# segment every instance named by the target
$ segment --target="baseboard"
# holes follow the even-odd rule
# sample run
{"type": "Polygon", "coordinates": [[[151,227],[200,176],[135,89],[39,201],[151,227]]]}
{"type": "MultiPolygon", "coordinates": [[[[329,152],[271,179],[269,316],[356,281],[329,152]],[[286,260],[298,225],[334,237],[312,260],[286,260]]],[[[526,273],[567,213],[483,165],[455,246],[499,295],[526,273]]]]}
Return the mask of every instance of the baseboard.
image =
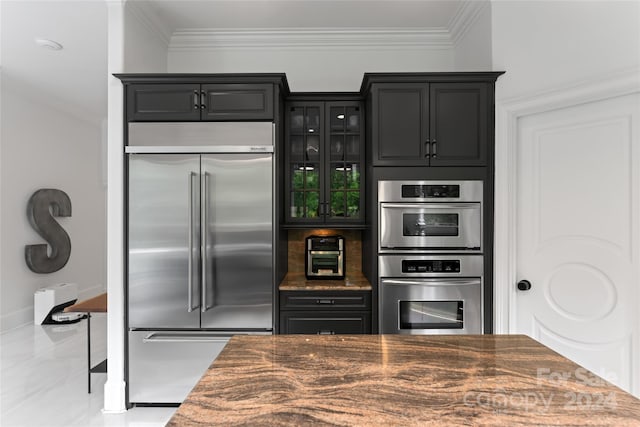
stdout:
{"type": "Polygon", "coordinates": [[[0,317],[0,334],[16,328],[30,324],[33,324],[34,310],[33,305],[17,310],[10,313],[4,314],[0,317]]]}

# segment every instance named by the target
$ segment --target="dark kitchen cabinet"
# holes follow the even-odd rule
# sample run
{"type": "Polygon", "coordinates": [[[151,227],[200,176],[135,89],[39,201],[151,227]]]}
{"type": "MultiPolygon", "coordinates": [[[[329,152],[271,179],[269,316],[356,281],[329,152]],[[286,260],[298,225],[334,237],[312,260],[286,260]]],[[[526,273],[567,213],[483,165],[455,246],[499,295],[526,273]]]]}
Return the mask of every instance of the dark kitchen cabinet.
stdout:
{"type": "Polygon", "coordinates": [[[285,208],[286,222],[290,225],[351,225],[364,223],[363,201],[364,183],[364,143],[363,124],[364,116],[363,105],[359,100],[349,101],[306,101],[291,101],[286,104],[285,122],[286,172],[285,208]]]}
{"type": "Polygon", "coordinates": [[[130,121],[201,121],[266,120],[273,120],[273,84],[173,84],[136,84],[127,86],[127,110],[130,121]]]}
{"type": "Polygon", "coordinates": [[[284,291],[280,293],[280,333],[285,334],[366,334],[371,333],[371,293],[366,291],[284,291]]]}
{"type": "Polygon", "coordinates": [[[437,82],[419,81],[399,82],[390,83],[372,83],[370,88],[371,104],[370,119],[372,127],[371,136],[372,166],[485,166],[487,161],[490,116],[493,106],[492,83],[459,81],[451,82],[437,82]]]}

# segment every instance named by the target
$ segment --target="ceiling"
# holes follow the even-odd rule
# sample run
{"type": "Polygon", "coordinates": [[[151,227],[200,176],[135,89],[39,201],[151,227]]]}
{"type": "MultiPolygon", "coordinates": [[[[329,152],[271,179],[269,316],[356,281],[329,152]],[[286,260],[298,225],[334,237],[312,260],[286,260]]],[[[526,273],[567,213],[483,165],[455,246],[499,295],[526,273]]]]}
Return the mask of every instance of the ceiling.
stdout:
{"type": "Polygon", "coordinates": [[[238,29],[321,28],[447,28],[464,2],[460,0],[314,0],[210,0],[206,1],[180,0],[138,0],[134,2],[153,11],[170,32],[186,29],[238,29]]]}
{"type": "MultiPolygon", "coordinates": [[[[49,0],[43,1],[21,0],[0,0],[1,38],[0,64],[4,82],[9,82],[13,88],[83,119],[98,123],[106,117],[107,105],[107,8],[105,0],[49,0]],[[62,51],[51,51],[35,45],[34,39],[40,37],[54,40],[65,46],[62,51]]],[[[451,30],[461,11],[471,1],[455,0],[439,1],[431,0],[178,0],[127,0],[129,4],[146,14],[164,36],[165,42],[169,43],[173,33],[187,30],[213,30],[352,29],[380,30],[385,29],[451,30]]]]}
{"type": "Polygon", "coordinates": [[[98,123],[106,116],[107,24],[107,9],[105,1],[30,1],[0,0],[1,38],[0,64],[3,77],[3,90],[15,90],[40,102],[46,103],[80,118],[98,123]],[[53,51],[37,46],[34,38],[45,38],[55,40],[64,46],[63,50],[53,51]]]}

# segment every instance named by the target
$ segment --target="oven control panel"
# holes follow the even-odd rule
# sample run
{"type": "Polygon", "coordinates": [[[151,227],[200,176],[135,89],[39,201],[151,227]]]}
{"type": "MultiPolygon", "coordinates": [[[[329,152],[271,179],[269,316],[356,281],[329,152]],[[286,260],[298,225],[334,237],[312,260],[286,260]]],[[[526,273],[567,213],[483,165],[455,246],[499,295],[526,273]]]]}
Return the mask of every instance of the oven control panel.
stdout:
{"type": "Polygon", "coordinates": [[[422,199],[429,198],[460,198],[460,185],[401,185],[402,198],[418,198],[422,199]]]}
{"type": "Polygon", "coordinates": [[[422,273],[426,272],[447,273],[458,273],[461,271],[460,260],[402,260],[402,273],[422,273]]]}

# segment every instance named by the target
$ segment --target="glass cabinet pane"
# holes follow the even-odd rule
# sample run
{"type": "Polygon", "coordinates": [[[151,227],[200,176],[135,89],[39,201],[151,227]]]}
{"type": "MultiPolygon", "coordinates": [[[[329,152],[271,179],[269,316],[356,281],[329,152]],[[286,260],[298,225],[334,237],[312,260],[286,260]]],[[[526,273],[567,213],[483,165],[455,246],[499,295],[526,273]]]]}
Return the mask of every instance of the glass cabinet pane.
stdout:
{"type": "Polygon", "coordinates": [[[346,127],[348,132],[359,132],[360,128],[360,112],[358,107],[346,107],[346,127]]]}
{"type": "Polygon", "coordinates": [[[292,133],[303,133],[304,117],[304,107],[292,107],[290,110],[290,122],[289,127],[292,133]]]}
{"type": "Polygon", "coordinates": [[[333,217],[345,217],[345,193],[342,191],[331,191],[330,210],[330,215],[333,217]]]}
{"type": "Polygon", "coordinates": [[[331,160],[334,161],[343,160],[345,151],[345,139],[343,135],[330,135],[330,146],[331,160]]]}
{"type": "Polygon", "coordinates": [[[346,169],[344,163],[332,163],[330,169],[330,189],[344,189],[346,185],[346,169]]]}
{"type": "Polygon", "coordinates": [[[331,132],[344,132],[345,128],[345,123],[346,119],[345,112],[345,107],[330,107],[330,128],[331,132]]]}
{"type": "Polygon", "coordinates": [[[346,195],[346,202],[347,206],[346,209],[346,213],[347,217],[360,217],[360,191],[349,191],[346,195]]]}
{"type": "Polygon", "coordinates": [[[346,178],[346,188],[352,190],[359,190],[361,185],[360,180],[359,164],[354,163],[352,164],[345,164],[346,178]]]}
{"type": "Polygon", "coordinates": [[[306,118],[306,129],[307,133],[316,133],[320,132],[320,109],[316,107],[309,107],[305,110],[307,111],[306,118]]]}
{"type": "Polygon", "coordinates": [[[346,137],[345,148],[344,147],[345,153],[345,160],[360,161],[360,137],[357,135],[350,135],[346,137]]]}
{"type": "Polygon", "coordinates": [[[306,190],[313,189],[320,189],[320,172],[318,164],[308,164],[305,166],[306,184],[306,190]]]}
{"type": "Polygon", "coordinates": [[[304,192],[300,191],[291,191],[291,195],[290,218],[302,218],[304,215],[304,192]]]}
{"type": "Polygon", "coordinates": [[[319,192],[309,191],[305,193],[305,208],[306,218],[315,218],[319,216],[319,192]]]}
{"type": "Polygon", "coordinates": [[[303,136],[299,135],[290,135],[290,157],[291,161],[300,161],[304,160],[304,141],[303,136]]]}
{"type": "Polygon", "coordinates": [[[298,164],[293,164],[291,170],[291,188],[295,191],[304,190],[305,171],[304,170],[305,166],[298,164]]]}
{"type": "Polygon", "coordinates": [[[308,135],[306,138],[306,160],[313,161],[319,161],[320,157],[320,135],[308,135]]]}

